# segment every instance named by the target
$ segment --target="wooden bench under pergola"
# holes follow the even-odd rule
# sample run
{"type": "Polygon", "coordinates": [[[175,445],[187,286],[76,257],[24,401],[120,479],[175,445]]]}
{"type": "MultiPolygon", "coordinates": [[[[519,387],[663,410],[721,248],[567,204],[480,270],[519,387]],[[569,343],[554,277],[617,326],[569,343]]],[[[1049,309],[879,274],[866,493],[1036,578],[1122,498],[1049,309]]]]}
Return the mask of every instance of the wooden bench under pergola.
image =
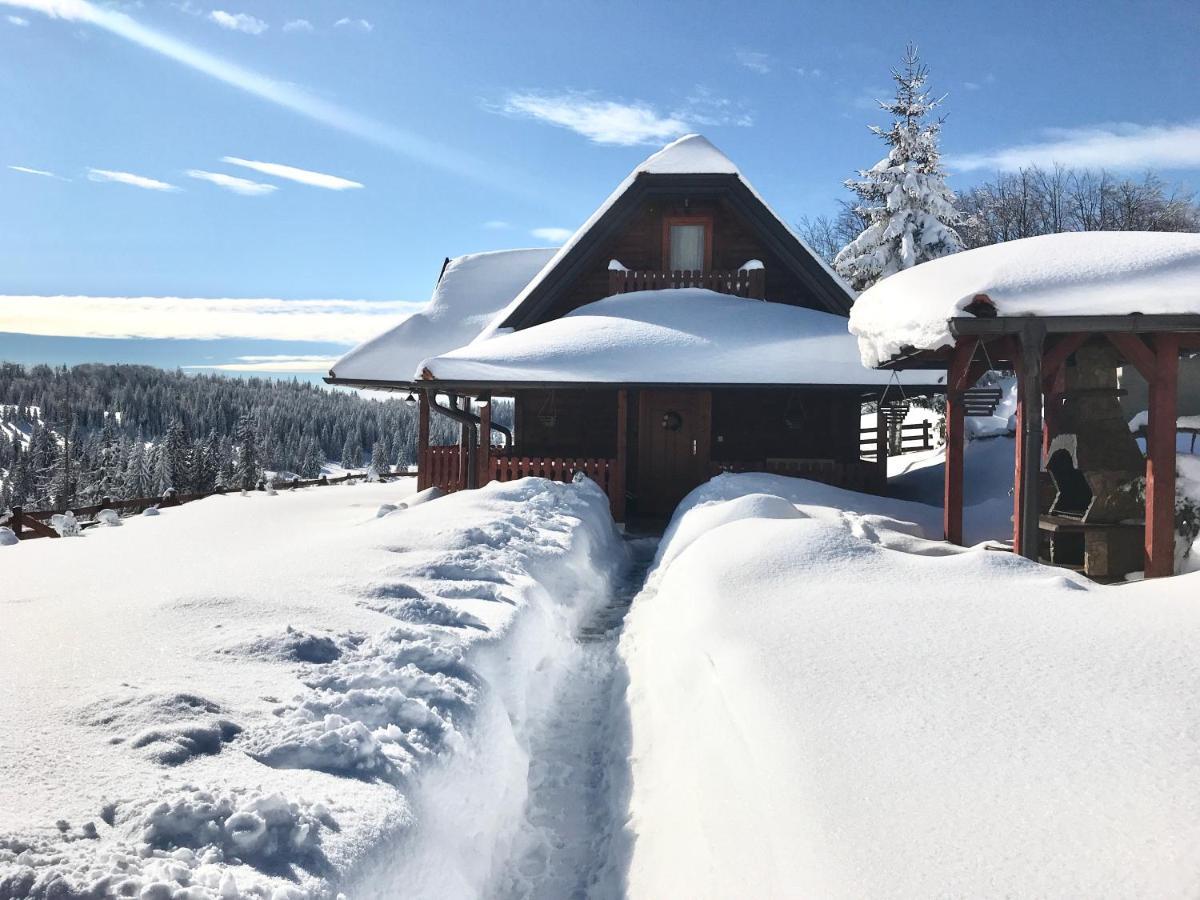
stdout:
{"type": "Polygon", "coordinates": [[[1012,551],[1031,559],[1055,560],[1052,547],[1073,534],[1096,555],[1080,568],[1087,574],[1114,581],[1140,568],[1148,578],[1173,575],[1175,556],[1176,454],[1180,355],[1200,351],[1200,235],[1095,233],[1043,236],[965,252],[901,272],[861,295],[850,320],[866,359],[891,370],[945,368],[947,397],[943,535],[949,542],[963,543],[965,417],[968,392],[987,371],[1013,371],[1017,380],[1012,551]],[[1118,410],[1116,367],[1133,367],[1150,386],[1144,460],[1118,410]],[[1141,530],[1140,559],[1131,561],[1121,542],[1134,529],[1141,530]],[[1088,416],[1097,408],[1107,419],[1108,431],[1094,430],[1088,416]],[[1088,455],[1101,458],[1094,481],[1081,460],[1088,455]],[[1089,521],[1089,509],[1103,500],[1109,513],[1089,521]],[[1047,503],[1046,489],[1052,475],[1057,494],[1047,503]],[[1075,483],[1086,497],[1073,501],[1069,496],[1075,483]]]}

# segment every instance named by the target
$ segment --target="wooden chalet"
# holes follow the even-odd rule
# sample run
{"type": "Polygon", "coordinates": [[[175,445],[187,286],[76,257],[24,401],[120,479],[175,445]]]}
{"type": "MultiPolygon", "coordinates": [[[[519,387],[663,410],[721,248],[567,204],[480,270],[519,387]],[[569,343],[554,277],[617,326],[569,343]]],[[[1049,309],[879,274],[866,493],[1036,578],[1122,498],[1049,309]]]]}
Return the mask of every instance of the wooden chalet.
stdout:
{"type": "Polygon", "coordinates": [[[1028,558],[1076,569],[1098,580],[1116,581],[1141,570],[1148,577],[1172,575],[1175,567],[1177,415],[1180,358],[1200,352],[1200,236],[1187,234],[1097,233],[1047,235],[964,252],[903,272],[864,293],[857,302],[851,325],[882,369],[947,370],[946,459],[944,478],[944,538],[962,544],[966,392],[988,371],[1012,371],[1018,382],[1012,550],[1028,558]],[[1150,388],[1145,452],[1140,448],[1119,405],[1121,368],[1127,377],[1143,377],[1150,388]]]}
{"type": "MultiPolygon", "coordinates": [[[[873,430],[863,447],[860,405],[883,394],[889,375],[863,367],[846,321],[853,297],[841,281],[764,202],[729,159],[701,136],[690,135],[666,147],[639,165],[576,233],[534,271],[515,273],[501,286],[485,276],[475,278],[452,303],[495,310],[489,322],[475,325],[475,336],[414,358],[405,325],[347,354],[330,372],[329,383],[408,391],[420,404],[419,485],[455,490],[532,475],[565,480],[582,471],[607,490],[615,516],[667,517],[685,493],[722,471],[762,471],[801,476],[859,490],[878,491],[886,480],[885,461],[873,430]],[[455,446],[430,446],[430,415],[447,417],[462,426],[455,446]],[[492,416],[492,399],[513,398],[513,428],[502,427],[492,416]]],[[[442,280],[458,271],[454,262],[442,280]]]]}

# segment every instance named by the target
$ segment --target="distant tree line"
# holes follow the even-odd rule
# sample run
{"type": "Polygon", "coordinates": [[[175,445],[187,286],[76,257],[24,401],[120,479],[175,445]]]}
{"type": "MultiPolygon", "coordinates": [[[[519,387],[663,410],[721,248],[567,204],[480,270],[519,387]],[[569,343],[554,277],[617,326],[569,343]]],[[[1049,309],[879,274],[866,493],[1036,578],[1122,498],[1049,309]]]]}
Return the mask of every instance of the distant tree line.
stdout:
{"type": "MultiPolygon", "coordinates": [[[[327,460],[338,460],[346,468],[406,466],[416,461],[417,412],[400,399],[376,400],[299,381],[184,374],[145,366],[88,364],[70,368],[0,363],[0,512],[14,504],[32,508],[64,508],[98,502],[100,498],[157,496],[172,488],[180,493],[201,492],[218,487],[254,487],[264,470],[293,472],[303,477],[316,477],[327,460]]],[[[452,443],[457,428],[436,415],[431,423],[435,443],[452,443]]]]}

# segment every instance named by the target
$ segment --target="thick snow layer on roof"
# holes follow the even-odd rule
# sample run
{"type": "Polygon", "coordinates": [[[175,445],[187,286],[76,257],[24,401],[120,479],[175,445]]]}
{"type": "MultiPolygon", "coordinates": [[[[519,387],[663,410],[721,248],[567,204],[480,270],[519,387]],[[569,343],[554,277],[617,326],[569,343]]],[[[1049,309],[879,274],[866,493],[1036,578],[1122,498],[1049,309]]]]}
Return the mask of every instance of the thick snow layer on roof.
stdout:
{"type": "Polygon", "coordinates": [[[883,384],[888,375],[862,367],[844,318],[810,309],[741,298],[701,289],[690,288],[620,294],[580,307],[561,319],[475,343],[422,362],[438,379],[455,381],[748,384],[883,384]]]}
{"type": "Polygon", "coordinates": [[[999,316],[1044,315],[1103,315],[1200,313],[1200,235],[1139,232],[1085,232],[1040,236],[980,248],[932,261],[889,277],[863,293],[853,305],[849,329],[858,337],[864,365],[875,366],[899,353],[903,348],[934,349],[952,343],[946,321],[961,312],[979,294],[985,294],[995,305],[999,316]]]}
{"type": "Polygon", "coordinates": [[[390,381],[405,381],[420,360],[470,342],[503,306],[510,301],[556,252],[552,247],[475,253],[452,259],[446,267],[426,307],[405,319],[393,328],[351,350],[334,364],[332,371],[338,378],[390,381]]]}
{"type": "Polygon", "coordinates": [[[1200,876],[1200,736],[1195,727],[1195,699],[1200,688],[1198,574],[1111,588],[1007,554],[952,547],[919,536],[941,530],[931,507],[857,494],[798,479],[753,474],[719,476],[683,500],[660,546],[659,565],[630,610],[619,647],[629,676],[631,791],[625,819],[631,832],[626,891],[630,897],[1191,896],[1200,876]]]}
{"type": "Polygon", "coordinates": [[[734,162],[701,134],[688,134],[667,145],[640,163],[562,246],[544,267],[479,336],[477,340],[485,340],[500,333],[502,324],[524,301],[537,286],[578,243],[628,189],[641,174],[721,174],[737,176],[750,191],[809,252],[836,281],[853,297],[853,292],[820,256],[811,251],[791,226],[771,208],[746,179],[734,162]]]}

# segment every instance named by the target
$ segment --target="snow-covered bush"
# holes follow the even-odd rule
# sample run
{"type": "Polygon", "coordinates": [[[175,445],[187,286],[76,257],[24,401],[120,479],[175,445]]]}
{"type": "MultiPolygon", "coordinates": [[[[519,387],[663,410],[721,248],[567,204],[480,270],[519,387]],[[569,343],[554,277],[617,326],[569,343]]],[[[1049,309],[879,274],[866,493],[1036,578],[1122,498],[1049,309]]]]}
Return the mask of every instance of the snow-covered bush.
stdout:
{"type": "Polygon", "coordinates": [[[95,518],[97,522],[103,525],[112,527],[121,526],[122,521],[119,515],[115,510],[109,509],[102,509],[96,514],[95,518]]]}
{"type": "Polygon", "coordinates": [[[0,546],[12,546],[20,542],[13,530],[6,526],[0,526],[0,546]]]}
{"type": "Polygon", "coordinates": [[[143,510],[142,516],[151,517],[160,515],[160,509],[156,506],[152,506],[143,510]]]}

